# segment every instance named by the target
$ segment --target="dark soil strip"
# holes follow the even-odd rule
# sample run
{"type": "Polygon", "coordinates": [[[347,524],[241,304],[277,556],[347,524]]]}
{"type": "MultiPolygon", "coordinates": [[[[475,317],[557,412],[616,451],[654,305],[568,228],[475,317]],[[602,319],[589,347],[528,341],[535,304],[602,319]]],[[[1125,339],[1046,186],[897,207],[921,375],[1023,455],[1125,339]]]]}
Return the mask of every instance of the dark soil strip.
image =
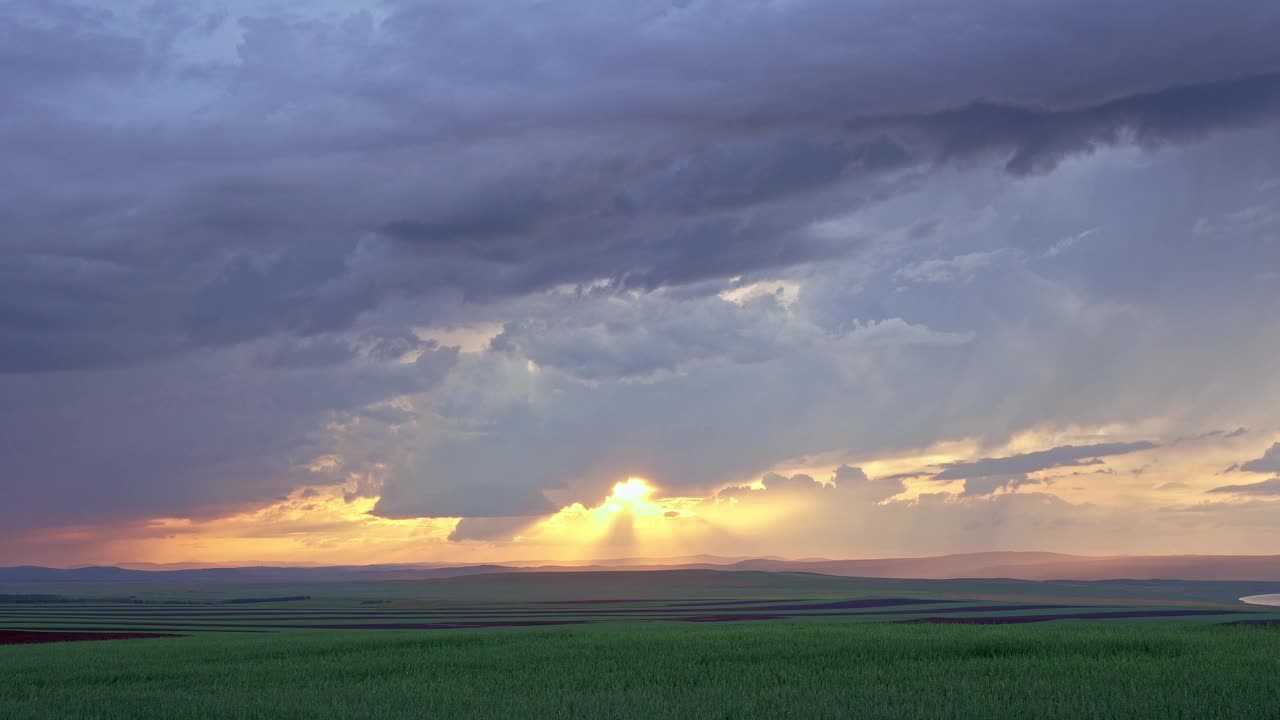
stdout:
{"type": "Polygon", "coordinates": [[[856,613],[860,615],[901,615],[935,613],[944,613],[948,614],[974,612],[1030,611],[1084,609],[1078,605],[1028,605],[1006,604],[1004,605],[980,605],[953,607],[924,610],[915,609],[905,610],[894,610],[875,613],[856,613]]]}
{"type": "Polygon", "coordinates": [[[547,601],[533,601],[528,604],[534,605],[586,605],[609,604],[640,603],[654,602],[654,599],[587,599],[585,600],[569,600],[547,601]]]}
{"type": "MultiPolygon", "coordinates": [[[[440,625],[459,622],[480,623],[485,625],[540,622],[544,624],[563,624],[587,620],[567,621],[554,616],[568,613],[553,613],[540,610],[521,613],[422,613],[405,615],[378,613],[321,615],[284,617],[259,617],[249,613],[226,616],[181,619],[175,618],[109,618],[122,626],[171,629],[176,623],[192,629],[211,629],[259,627],[265,630],[349,627],[376,629],[404,625],[440,625]],[[358,624],[336,624],[332,621],[360,620],[369,622],[358,624]],[[387,619],[403,620],[398,623],[378,623],[387,619]],[[246,622],[225,622],[231,618],[239,618],[246,622]]],[[[1079,605],[1023,605],[1001,604],[920,609],[866,610],[808,611],[801,605],[802,612],[787,612],[781,609],[771,613],[754,612],[759,608],[732,608],[725,612],[713,612],[721,608],[696,608],[697,611],[714,614],[673,617],[665,609],[619,608],[613,612],[577,613],[576,616],[590,615],[591,621],[622,621],[669,620],[694,622],[795,618],[846,617],[870,617],[908,615],[1082,609],[1079,605]]],[[[77,619],[92,619],[100,622],[108,618],[80,618],[65,615],[41,618],[45,623],[77,619]]],[[[687,608],[682,613],[692,612],[695,608],[687,608]]]]}
{"type": "Polygon", "coordinates": [[[787,619],[794,616],[782,615],[760,614],[721,614],[717,615],[705,615],[680,618],[680,620],[687,622],[723,622],[746,621],[757,621],[787,619]]]}
{"type": "Polygon", "coordinates": [[[532,610],[515,608],[488,609],[478,608],[434,608],[426,610],[423,614],[479,615],[484,616],[513,615],[551,615],[558,614],[587,615],[610,615],[619,613],[674,614],[686,613],[692,610],[714,610],[723,609],[730,612],[736,611],[738,605],[743,610],[755,612],[824,610],[839,609],[882,608],[915,605],[932,605],[952,603],[958,601],[900,598],[865,598],[814,603],[799,601],[792,603],[786,601],[764,600],[709,602],[705,605],[638,606],[622,608],[561,609],[551,608],[532,610]]]}
{"type": "Polygon", "coordinates": [[[182,635],[161,633],[108,632],[58,631],[0,630],[0,645],[33,644],[84,641],[180,637],[182,635]]]}
{"type": "Polygon", "coordinates": [[[447,619],[459,617],[544,617],[595,615],[610,615],[624,613],[656,612],[646,608],[618,608],[608,611],[592,610],[573,611],[569,610],[533,609],[521,611],[509,610],[428,611],[408,612],[353,611],[349,612],[319,613],[262,614],[251,611],[189,614],[181,615],[166,614],[60,613],[42,613],[23,616],[0,616],[0,622],[51,622],[69,620],[119,621],[123,622],[152,621],[176,622],[235,619],[240,620],[269,622],[284,621],[386,619],[447,619]]]}
{"type": "Polygon", "coordinates": [[[796,604],[754,605],[747,609],[754,611],[785,611],[808,610],[853,609],[891,607],[913,605],[925,605],[942,604],[947,601],[898,598],[886,598],[882,599],[855,599],[818,603],[796,604]]]}
{"type": "MultiPolygon", "coordinates": [[[[776,604],[782,602],[788,603],[787,607],[798,607],[789,603],[802,602],[814,602],[813,598],[804,597],[779,600],[775,598],[756,598],[756,600],[684,600],[666,603],[667,607],[702,607],[706,606],[721,607],[727,607],[733,605],[763,605],[770,602],[776,604]]],[[[888,598],[869,598],[869,600],[843,600],[837,602],[863,602],[886,603],[890,605],[905,605],[905,603],[928,603],[928,605],[946,605],[951,602],[965,602],[958,600],[925,600],[918,598],[892,597],[888,598]]],[[[749,610],[758,610],[755,606],[749,610]]]]}
{"type": "Polygon", "coordinates": [[[473,621],[434,623],[403,623],[379,624],[372,626],[360,624],[321,626],[327,628],[350,629],[434,629],[508,627],[530,627],[584,624],[588,621],[578,620],[558,619],[556,620],[515,620],[473,621]]]}
{"type": "Polygon", "coordinates": [[[262,614],[251,611],[235,612],[198,613],[179,615],[170,614],[58,613],[42,613],[23,616],[0,616],[0,622],[52,622],[70,620],[81,620],[135,622],[133,621],[193,622],[214,621],[231,619],[268,622],[286,621],[385,619],[417,619],[469,617],[504,617],[605,615],[627,612],[652,612],[644,608],[620,608],[606,612],[536,609],[521,611],[506,610],[488,611],[435,611],[401,612],[361,611],[322,613],[262,614]]]}
{"type": "MultiPolygon", "coordinates": [[[[818,612],[798,614],[765,614],[743,613],[691,616],[677,619],[687,622],[727,622],[741,620],[763,620],[817,618],[822,617],[873,617],[907,615],[916,615],[927,613],[993,612],[1023,610],[1074,609],[1080,607],[1071,605],[1017,606],[1001,605],[999,606],[973,606],[953,608],[945,608],[926,610],[897,610],[878,612],[818,612]]],[[[949,618],[938,618],[941,623],[949,618]]]]}
{"type": "Polygon", "coordinates": [[[1248,611],[1214,610],[1137,610],[1127,611],[1038,615],[962,617],[931,617],[902,621],[906,623],[957,624],[1015,624],[1044,622],[1060,620],[1127,619],[1163,617],[1182,617],[1242,614],[1248,611]]]}
{"type": "MultiPolygon", "coordinates": [[[[389,617],[376,612],[355,616],[261,618],[262,625],[230,622],[206,622],[182,623],[173,619],[144,620],[132,622],[121,620],[120,625],[153,630],[266,632],[282,630],[384,630],[546,626],[608,621],[631,622],[670,620],[689,622],[731,622],[836,617],[860,617],[871,618],[907,615],[930,615],[921,619],[911,619],[906,622],[992,624],[1034,623],[1054,620],[1208,616],[1250,614],[1250,611],[1190,609],[1152,610],[1110,610],[1048,614],[971,616],[972,613],[1060,610],[1086,610],[1079,605],[1030,605],[1000,604],[921,609],[863,610],[836,608],[830,611],[786,612],[791,606],[780,606],[777,612],[756,612],[757,608],[739,608],[726,612],[714,612],[715,608],[698,608],[706,613],[673,617],[637,609],[621,609],[609,614],[599,613],[588,619],[549,616],[553,613],[529,612],[520,617],[489,616],[485,617],[431,616],[408,617],[399,622],[377,622],[389,617]],[[343,620],[355,619],[369,622],[317,622],[328,619],[343,620]]],[[[109,630],[109,628],[76,628],[76,630],[109,630]]],[[[245,614],[244,620],[255,620],[251,614],[245,614]]]]}
{"type": "Polygon", "coordinates": [[[429,623],[399,623],[353,624],[297,625],[287,625],[277,626],[272,629],[289,630],[301,629],[306,630],[314,629],[321,630],[335,629],[348,630],[417,630],[510,627],[531,627],[585,624],[585,620],[501,620],[489,622],[481,621],[472,621],[429,623]]]}
{"type": "MultiPolygon", "coordinates": [[[[746,603],[730,602],[693,606],[638,606],[619,608],[476,608],[424,608],[420,610],[341,610],[300,612],[287,609],[258,610],[247,608],[243,610],[203,610],[182,612],[176,611],[161,613],[113,613],[109,611],[88,612],[73,610],[32,613],[28,617],[54,618],[125,617],[131,615],[140,617],[191,618],[237,618],[260,617],[265,619],[277,617],[335,620],[383,617],[402,617],[407,618],[471,616],[494,617],[510,616],[611,615],[619,613],[680,614],[695,610],[723,610],[731,612],[746,603]]],[[[756,612],[785,612],[819,610],[883,608],[919,605],[934,605],[952,603],[958,601],[946,601],[894,598],[858,599],[813,603],[797,603],[764,605],[755,603],[779,601],[750,601],[751,605],[741,609],[756,612]]]]}
{"type": "Polygon", "coordinates": [[[108,626],[74,626],[69,630],[61,629],[61,626],[50,626],[46,629],[35,630],[31,629],[0,629],[0,633],[17,632],[83,632],[111,634],[115,633],[140,634],[146,637],[163,637],[173,633],[180,634],[206,632],[233,633],[260,633],[277,631],[275,627],[263,626],[259,629],[247,629],[251,626],[239,625],[220,625],[169,623],[142,623],[122,622],[108,626]]]}
{"type": "MultiPolygon", "coordinates": [[[[264,626],[259,629],[243,629],[245,625],[225,624],[205,624],[163,629],[184,632],[206,631],[219,632],[250,632],[257,633],[290,630],[387,630],[464,628],[553,626],[558,625],[583,624],[587,622],[582,620],[513,620],[440,622],[432,623],[381,623],[361,624],[339,623],[308,625],[280,625],[264,626]]],[[[74,632],[60,630],[59,634],[84,634],[117,635],[121,637],[171,637],[178,636],[157,632],[138,633],[124,631],[93,633],[79,632],[83,630],[98,630],[95,628],[79,628],[74,632]]],[[[29,631],[0,630],[0,633],[24,633],[29,631]]]]}
{"type": "MultiPolygon", "coordinates": [[[[769,603],[793,603],[810,602],[814,598],[794,598],[790,599],[768,598],[759,598],[755,599],[729,600],[700,599],[696,600],[680,600],[663,603],[669,607],[729,606],[762,604],[769,603]]],[[[939,600],[938,603],[950,602],[939,600]]]]}
{"type": "Polygon", "coordinates": [[[682,620],[686,618],[669,616],[700,612],[751,615],[761,609],[789,617],[859,616],[1028,610],[1075,609],[1079,607],[1058,605],[1028,606],[999,605],[944,608],[838,612],[811,611],[801,606],[796,613],[779,606],[764,608],[683,608],[679,612],[661,608],[618,608],[610,612],[549,612],[541,609],[522,612],[488,612],[446,613],[442,612],[404,613],[354,613],[281,616],[261,616],[251,613],[176,617],[166,616],[129,616],[62,614],[46,614],[22,620],[8,618],[8,622],[53,623],[69,624],[77,620],[114,623],[133,626],[146,626],[183,624],[196,627],[239,626],[247,624],[276,627],[284,623],[399,620],[406,621],[495,621],[511,619],[558,619],[562,617],[586,617],[598,621],[656,618],[682,620]]]}

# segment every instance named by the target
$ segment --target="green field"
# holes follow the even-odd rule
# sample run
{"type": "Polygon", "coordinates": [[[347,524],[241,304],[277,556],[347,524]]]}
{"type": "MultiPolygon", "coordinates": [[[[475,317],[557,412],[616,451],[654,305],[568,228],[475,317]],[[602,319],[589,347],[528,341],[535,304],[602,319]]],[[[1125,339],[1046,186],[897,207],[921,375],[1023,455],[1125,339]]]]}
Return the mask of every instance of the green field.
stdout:
{"type": "Polygon", "coordinates": [[[1263,628],[1168,624],[961,626],[784,622],[714,625],[596,626],[547,629],[420,632],[323,632],[76,643],[0,648],[0,718],[402,718],[825,718],[1276,718],[1280,702],[1280,632],[1263,628]]]}
{"type": "Polygon", "coordinates": [[[319,584],[312,586],[27,586],[0,596],[0,718],[414,717],[469,718],[785,718],[1273,718],[1280,717],[1280,608],[1251,607],[1234,600],[1257,584],[1154,582],[1062,583],[874,580],[799,574],[684,571],[502,574],[431,581],[319,584]],[[12,645],[104,632],[178,636],[12,645]]]}

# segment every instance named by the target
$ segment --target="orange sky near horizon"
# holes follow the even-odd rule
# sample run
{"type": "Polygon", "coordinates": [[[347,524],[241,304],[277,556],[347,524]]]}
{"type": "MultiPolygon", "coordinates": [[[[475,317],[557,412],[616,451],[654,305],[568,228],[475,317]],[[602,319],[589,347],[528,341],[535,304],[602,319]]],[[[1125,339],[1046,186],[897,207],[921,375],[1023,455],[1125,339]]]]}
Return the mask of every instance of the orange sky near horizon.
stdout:
{"type": "MultiPolygon", "coordinates": [[[[900,487],[864,482],[874,495],[843,495],[835,477],[842,459],[819,457],[778,469],[784,477],[806,473],[815,483],[766,488],[758,479],[733,486],[741,489],[699,497],[668,496],[659,483],[636,477],[623,478],[595,502],[569,504],[550,516],[500,521],[496,529],[458,539],[461,518],[390,519],[372,514],[379,497],[356,497],[347,486],[308,486],[265,506],[211,518],[159,518],[118,526],[53,528],[28,535],[18,545],[44,551],[20,561],[58,565],[137,563],[237,564],[242,563],[373,564],[379,563],[540,561],[571,564],[618,557],[676,557],[696,554],[849,557],[943,554],[953,551],[1032,549],[1091,554],[1209,552],[1238,553],[1280,551],[1280,543],[1269,539],[1265,526],[1226,522],[1209,544],[1199,532],[1193,542],[1179,542],[1179,529],[1196,522],[1217,523],[1249,508],[1235,502],[1205,503],[1202,488],[1221,482],[1217,472],[1239,449],[1166,448],[1109,458],[1103,463],[1031,473],[1036,484],[1000,490],[990,498],[965,498],[963,482],[941,482],[923,477],[906,478],[900,487]],[[964,538],[965,522],[1007,528],[1006,534],[964,538]],[[1165,512],[1149,512],[1153,488],[1157,491],[1165,512]],[[1080,533],[1082,525],[1092,527],[1094,535],[1080,533]]],[[[976,442],[945,443],[911,455],[862,463],[871,478],[892,476],[982,455],[976,442]]],[[[1000,450],[1009,455],[1107,436],[1097,428],[1089,432],[1022,434],[1000,450]]],[[[843,492],[863,492],[851,484],[843,492]]]]}

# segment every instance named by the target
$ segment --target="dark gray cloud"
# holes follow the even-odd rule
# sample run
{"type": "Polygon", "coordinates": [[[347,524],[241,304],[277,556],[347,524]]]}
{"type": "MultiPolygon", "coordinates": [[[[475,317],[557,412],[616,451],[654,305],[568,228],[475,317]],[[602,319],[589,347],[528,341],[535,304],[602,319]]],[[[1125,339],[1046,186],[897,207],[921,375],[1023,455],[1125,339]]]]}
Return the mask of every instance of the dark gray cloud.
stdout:
{"type": "Polygon", "coordinates": [[[995,493],[999,490],[1014,491],[1024,486],[1042,484],[1041,480],[1030,478],[1024,474],[1007,474],[983,475],[966,478],[964,488],[960,495],[968,497],[989,496],[995,493]]]}
{"type": "Polygon", "coordinates": [[[535,517],[479,517],[472,516],[462,518],[447,539],[452,542],[481,541],[509,541],[522,532],[536,523],[541,518],[535,517]]]}
{"type": "Polygon", "coordinates": [[[196,363],[154,363],[143,371],[119,370],[0,379],[0,391],[7,400],[0,411],[0,450],[6,458],[6,491],[12,500],[0,506],[0,523],[10,530],[54,524],[84,524],[163,516],[207,516],[233,511],[277,498],[304,484],[329,485],[359,480],[393,457],[384,417],[365,408],[390,399],[426,391],[438,384],[457,360],[457,348],[431,348],[409,363],[377,362],[360,355],[347,362],[264,364],[247,350],[211,353],[196,363]],[[338,465],[313,465],[328,454],[342,458],[338,465]]]}
{"type": "Polygon", "coordinates": [[[378,514],[385,517],[401,518],[430,517],[506,518],[548,515],[559,509],[535,488],[523,486],[517,478],[497,478],[491,481],[469,478],[445,478],[432,489],[421,491],[419,486],[399,484],[387,488],[379,501],[378,514]]]}
{"type": "Polygon", "coordinates": [[[920,140],[932,149],[934,162],[949,162],[984,155],[1001,157],[1007,172],[1018,175],[1051,171],[1064,157],[1129,142],[1152,148],[1165,144],[1195,140],[1212,131],[1274,122],[1280,114],[1280,72],[1214,83],[1173,87],[1124,97],[1081,108],[1045,109],[981,102],[920,117],[905,117],[870,123],[872,127],[880,124],[923,136],[920,140]]]}
{"type": "Polygon", "coordinates": [[[143,69],[147,54],[145,43],[140,38],[122,33],[112,27],[110,10],[57,0],[25,0],[3,4],[5,12],[0,22],[0,41],[6,49],[6,61],[0,71],[0,82],[13,97],[35,95],[56,98],[57,94],[100,79],[130,78],[143,69]]]}
{"type": "Polygon", "coordinates": [[[1239,469],[1247,472],[1266,473],[1280,473],[1280,443],[1275,443],[1265,451],[1262,457],[1240,464],[1239,469]]]}
{"type": "Polygon", "coordinates": [[[742,306],[714,298],[696,302],[674,303],[662,294],[652,294],[621,305],[607,297],[587,298],[575,304],[582,312],[529,318],[507,324],[491,345],[495,351],[520,354],[542,366],[559,368],[585,380],[649,377],[660,372],[671,372],[707,358],[726,356],[740,363],[760,362],[777,356],[800,338],[786,317],[786,308],[776,296],[766,294],[747,300],[742,306]]]}
{"type": "Polygon", "coordinates": [[[977,478],[1018,475],[1061,467],[1065,467],[1100,464],[1103,457],[1127,454],[1156,448],[1157,444],[1147,441],[1134,442],[1102,443],[1083,446],[1066,445],[1046,450],[998,458],[984,458],[980,460],[945,464],[943,470],[932,477],[936,480],[965,480],[977,478]]]}
{"type": "Polygon", "coordinates": [[[1249,432],[1247,428],[1239,427],[1233,430],[1215,430],[1202,433],[1196,439],[1232,439],[1244,436],[1249,432]]]}
{"type": "Polygon", "coordinates": [[[828,482],[824,483],[806,474],[787,476],[776,473],[766,473],[761,480],[762,488],[740,487],[726,488],[718,492],[715,498],[705,501],[713,504],[718,500],[734,499],[739,502],[760,502],[769,503],[789,497],[808,497],[831,503],[851,511],[858,505],[875,504],[899,494],[906,489],[901,480],[889,479],[869,479],[861,468],[844,465],[837,468],[828,482]]]}
{"type": "Polygon", "coordinates": [[[38,247],[77,262],[115,261],[135,269],[134,277],[80,277],[74,283],[97,297],[68,297],[64,280],[34,275],[0,301],[0,345],[8,372],[112,366],[287,333],[303,336],[340,330],[397,298],[449,291],[474,299],[517,296],[560,284],[612,279],[622,287],[652,288],[784,268],[847,256],[860,242],[818,240],[801,230],[825,214],[898,192],[895,171],[987,155],[1018,173],[1047,170],[1065,156],[1112,144],[1158,145],[1275,119],[1280,59],[1273,42],[1280,20],[1270,3],[1250,2],[1218,14],[1193,1],[1160,4],[1050,3],[1032,8],[1001,0],[956,7],[942,2],[742,4],[609,3],[590,13],[512,7],[494,14],[460,2],[352,6],[335,13],[282,13],[256,3],[191,2],[160,9],[142,4],[7,2],[3,32],[13,53],[0,88],[22,99],[0,134],[13,189],[0,211],[6,239],[0,257],[27,273],[38,247]],[[913,27],[910,44],[887,29],[913,27]],[[1124,52],[1137,36],[1145,51],[1124,52]],[[773,57],[767,69],[747,60],[773,57]]]}
{"type": "Polygon", "coordinates": [[[1259,496],[1280,496],[1280,477],[1256,483],[1222,486],[1206,491],[1212,494],[1225,494],[1259,496]]]}
{"type": "Polygon", "coordinates": [[[275,347],[264,353],[261,362],[265,367],[277,369],[292,369],[340,365],[355,359],[359,351],[349,343],[339,339],[319,337],[300,341],[291,340],[280,343],[275,347]]]}
{"type": "MultiPolygon", "coordinates": [[[[935,481],[963,480],[965,484],[961,495],[966,496],[988,496],[999,490],[1014,491],[1024,486],[1045,484],[1046,480],[1031,478],[1027,474],[1056,468],[1101,465],[1104,457],[1127,454],[1158,448],[1157,444],[1147,441],[1123,443],[1103,443],[1084,446],[1060,446],[1046,450],[998,458],[990,458],[945,464],[942,471],[930,476],[935,481]]],[[[1110,474],[1099,470],[1095,474],[1110,474]]],[[[1075,472],[1074,477],[1083,473],[1075,472]]]]}

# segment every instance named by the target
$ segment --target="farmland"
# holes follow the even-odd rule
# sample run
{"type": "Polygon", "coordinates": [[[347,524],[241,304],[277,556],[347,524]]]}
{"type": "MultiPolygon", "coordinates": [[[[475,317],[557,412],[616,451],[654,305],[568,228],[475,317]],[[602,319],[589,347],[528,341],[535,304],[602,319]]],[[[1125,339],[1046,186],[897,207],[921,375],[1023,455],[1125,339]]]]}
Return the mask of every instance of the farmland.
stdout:
{"type": "Polygon", "coordinates": [[[1021,624],[1074,620],[1132,620],[1161,618],[1221,622],[1263,620],[1275,615],[1244,609],[1211,606],[1109,605],[974,601],[897,597],[866,597],[837,599],[720,600],[697,598],[662,601],[630,600],[509,603],[498,602],[481,605],[390,603],[349,605],[275,602],[183,605],[118,602],[73,602],[6,604],[0,607],[0,641],[5,630],[29,631],[163,633],[318,631],[323,630],[432,630],[596,624],[710,623],[778,621],[911,622],[985,624],[1021,624]]]}
{"type": "Polygon", "coordinates": [[[158,633],[187,635],[206,633],[269,633],[307,631],[438,630],[586,625],[708,624],[730,622],[873,622],[955,624],[1025,624],[1074,621],[1134,621],[1159,619],[1206,623],[1259,623],[1280,619],[1280,609],[1238,602],[1240,591],[1267,585],[1163,581],[1058,583],[987,580],[951,581],[909,581],[758,572],[669,571],[663,572],[544,573],[480,575],[419,582],[334,583],[303,586],[251,585],[140,586],[116,585],[28,587],[29,593],[0,593],[0,631],[66,633],[158,633]]]}
{"type": "Polygon", "coordinates": [[[1270,718],[1280,703],[1280,633],[1267,629],[1169,624],[947,626],[780,621],[767,623],[632,626],[609,625],[497,630],[296,632],[246,635],[207,634],[185,638],[75,643],[0,648],[0,716],[8,718],[425,717],[618,718],[1029,717],[1052,718],[1270,718]]]}
{"type": "Polygon", "coordinates": [[[843,717],[1270,717],[1280,701],[1280,687],[1270,681],[1280,668],[1280,608],[1246,605],[1230,598],[1241,586],[1228,583],[1019,583],[1007,581],[895,581],[777,573],[687,572],[617,572],[475,576],[440,581],[296,586],[40,586],[0,597],[0,642],[23,643],[0,647],[0,717],[403,717],[843,717]]]}

